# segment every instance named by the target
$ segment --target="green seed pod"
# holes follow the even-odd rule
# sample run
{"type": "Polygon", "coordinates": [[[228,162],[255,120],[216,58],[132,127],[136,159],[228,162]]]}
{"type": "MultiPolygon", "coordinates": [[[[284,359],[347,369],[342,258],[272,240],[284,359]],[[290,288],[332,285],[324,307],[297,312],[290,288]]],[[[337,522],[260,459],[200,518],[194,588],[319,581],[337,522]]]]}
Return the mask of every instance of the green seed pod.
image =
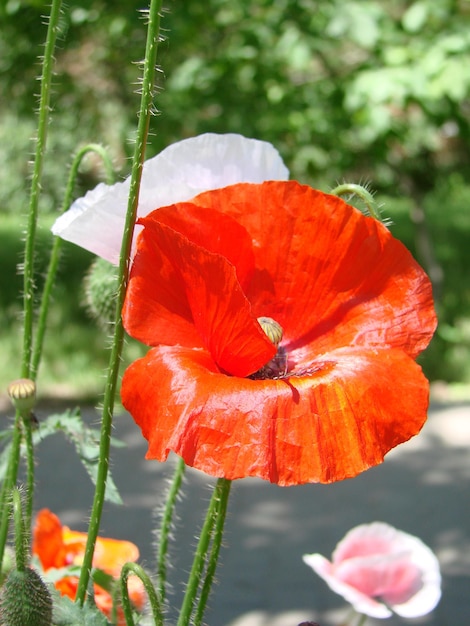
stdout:
{"type": "Polygon", "coordinates": [[[7,626],[52,626],[52,599],[46,585],[38,573],[29,567],[22,571],[16,570],[11,570],[3,586],[0,602],[0,624],[7,626]]]}
{"type": "Polygon", "coordinates": [[[276,346],[279,344],[282,339],[283,335],[283,330],[279,323],[272,318],[268,317],[260,317],[256,319],[264,332],[273,344],[276,346]]]}
{"type": "Polygon", "coordinates": [[[86,305],[91,315],[96,319],[100,326],[104,328],[110,323],[114,321],[117,289],[117,268],[107,261],[98,257],[92,264],[86,277],[84,287],[85,287],[86,305]]]}

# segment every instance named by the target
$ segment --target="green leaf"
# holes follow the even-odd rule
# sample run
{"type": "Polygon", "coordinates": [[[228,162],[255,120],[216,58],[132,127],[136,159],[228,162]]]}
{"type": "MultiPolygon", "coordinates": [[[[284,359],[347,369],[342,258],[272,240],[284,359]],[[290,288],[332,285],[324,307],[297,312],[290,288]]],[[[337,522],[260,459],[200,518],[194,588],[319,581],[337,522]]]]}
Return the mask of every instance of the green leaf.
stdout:
{"type": "Polygon", "coordinates": [[[431,98],[439,99],[443,97],[447,97],[456,102],[463,100],[468,91],[470,82],[466,72],[470,58],[469,56],[460,58],[452,58],[448,59],[442,72],[431,81],[429,85],[429,94],[431,98]]]}
{"type": "Polygon", "coordinates": [[[54,605],[53,622],[55,626],[111,626],[102,612],[94,606],[86,603],[82,606],[78,603],[76,603],[66,596],[62,596],[59,594],[54,594],[54,605]]]}
{"type": "Polygon", "coordinates": [[[359,3],[349,2],[341,5],[341,9],[337,10],[327,27],[327,34],[332,37],[343,38],[348,37],[359,46],[368,49],[372,49],[378,42],[380,35],[379,22],[382,15],[382,9],[379,7],[370,3],[359,3]]]}
{"type": "Polygon", "coordinates": [[[100,569],[94,568],[92,571],[92,578],[93,582],[100,586],[112,595],[117,582],[115,578],[111,575],[100,569]]]}
{"type": "Polygon", "coordinates": [[[70,565],[65,567],[59,568],[50,567],[47,571],[42,571],[42,567],[40,562],[37,563],[37,568],[41,573],[41,574],[46,581],[53,584],[67,577],[74,576],[78,577],[80,574],[80,565],[70,565]]]}
{"type": "MultiPolygon", "coordinates": [[[[72,411],[68,410],[64,413],[60,414],[53,414],[41,422],[38,431],[34,432],[33,439],[34,443],[37,444],[46,437],[58,432],[62,432],[69,441],[74,445],[81,462],[89,475],[94,485],[96,485],[98,468],[99,450],[99,442],[100,434],[99,430],[88,427],[82,420],[79,408],[72,411]]],[[[122,500],[110,473],[108,471],[105,499],[110,502],[117,504],[122,504],[122,500]]],[[[111,442],[114,447],[124,447],[125,443],[111,437],[111,442]]]]}
{"type": "Polygon", "coordinates": [[[426,2],[415,2],[404,14],[402,20],[403,29],[411,33],[415,33],[421,30],[427,20],[429,8],[426,2]]]}

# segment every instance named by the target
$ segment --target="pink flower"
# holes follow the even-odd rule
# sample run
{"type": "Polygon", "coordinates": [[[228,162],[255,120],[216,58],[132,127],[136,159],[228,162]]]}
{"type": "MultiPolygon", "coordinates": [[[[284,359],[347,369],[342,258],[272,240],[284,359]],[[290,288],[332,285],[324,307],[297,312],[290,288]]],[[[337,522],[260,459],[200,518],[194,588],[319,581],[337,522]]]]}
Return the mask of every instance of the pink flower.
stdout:
{"type": "Polygon", "coordinates": [[[405,618],[412,618],[427,614],[435,608],[441,596],[441,578],[438,560],[432,551],[418,538],[398,530],[386,523],[376,522],[358,526],[349,531],[336,547],[331,562],[319,554],[304,555],[302,560],[324,579],[332,590],[341,595],[360,613],[377,618],[386,618],[392,616],[392,611],[405,618]]]}

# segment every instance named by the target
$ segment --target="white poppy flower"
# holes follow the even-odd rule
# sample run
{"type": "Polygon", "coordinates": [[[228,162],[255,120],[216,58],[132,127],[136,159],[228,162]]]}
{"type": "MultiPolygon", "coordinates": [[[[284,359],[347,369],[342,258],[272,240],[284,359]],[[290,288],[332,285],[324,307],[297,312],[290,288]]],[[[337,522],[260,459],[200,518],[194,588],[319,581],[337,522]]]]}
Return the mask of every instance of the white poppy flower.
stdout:
{"type": "MultiPolygon", "coordinates": [[[[189,200],[202,192],[242,182],[260,183],[267,180],[288,180],[289,173],[276,149],[269,143],[253,139],[249,139],[237,134],[217,134],[209,133],[175,143],[144,163],[138,207],[138,218],[157,208],[189,200]]],[[[75,201],[67,212],[57,219],[52,228],[53,233],[86,249],[114,264],[118,264],[127,207],[130,181],[129,177],[123,181],[110,186],[102,183],[75,201]]]]}
{"type": "Polygon", "coordinates": [[[441,578],[439,564],[435,555],[419,538],[398,530],[386,523],[376,522],[358,526],[349,531],[339,543],[333,553],[331,562],[319,554],[304,555],[302,560],[321,576],[333,591],[343,596],[354,608],[357,612],[376,618],[386,618],[392,616],[392,611],[401,617],[412,618],[427,614],[435,608],[441,597],[441,578]]]}

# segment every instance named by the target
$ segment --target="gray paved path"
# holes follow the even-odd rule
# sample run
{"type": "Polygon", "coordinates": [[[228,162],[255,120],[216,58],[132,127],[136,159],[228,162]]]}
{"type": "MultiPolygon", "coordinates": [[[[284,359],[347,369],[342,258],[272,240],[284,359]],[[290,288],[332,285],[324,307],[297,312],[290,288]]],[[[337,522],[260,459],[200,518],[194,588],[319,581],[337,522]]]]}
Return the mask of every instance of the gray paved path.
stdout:
{"type": "MultiPolygon", "coordinates": [[[[233,487],[218,580],[206,618],[208,626],[296,626],[302,619],[316,620],[323,626],[338,626],[346,614],[346,604],[302,563],[301,554],[317,551],[329,556],[336,543],[348,529],[360,523],[382,520],[422,538],[437,554],[441,563],[444,582],[442,602],[431,616],[410,621],[393,618],[387,621],[370,620],[369,626],[409,624],[432,626],[470,626],[470,405],[454,405],[432,407],[428,421],[421,435],[390,453],[385,463],[354,479],[327,486],[317,485],[282,488],[253,479],[237,481],[233,487]]],[[[124,414],[115,418],[115,435],[127,442],[127,448],[113,451],[112,472],[124,500],[124,507],[106,505],[101,534],[131,540],[140,546],[143,564],[151,565],[153,512],[159,505],[172,464],[144,461],[146,445],[130,417],[124,414]]],[[[60,435],[41,442],[38,450],[37,489],[35,508],[49,507],[74,529],[84,529],[92,497],[91,486],[72,449],[60,435]]],[[[175,533],[176,543],[172,550],[173,602],[178,604],[196,535],[210,494],[209,478],[190,469],[178,510],[179,520],[175,533]]],[[[97,414],[87,410],[86,419],[96,422],[97,414]]]]}

